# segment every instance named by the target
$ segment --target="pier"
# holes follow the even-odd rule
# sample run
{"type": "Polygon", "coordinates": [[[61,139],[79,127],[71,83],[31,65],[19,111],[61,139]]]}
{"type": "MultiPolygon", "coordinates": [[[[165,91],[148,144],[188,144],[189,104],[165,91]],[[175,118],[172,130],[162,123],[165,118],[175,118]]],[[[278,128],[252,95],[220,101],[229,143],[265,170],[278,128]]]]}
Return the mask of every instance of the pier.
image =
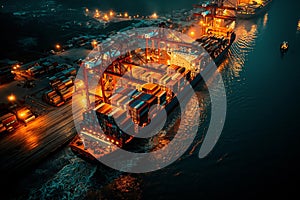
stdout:
{"type": "Polygon", "coordinates": [[[18,130],[11,134],[3,136],[0,141],[1,148],[0,151],[0,171],[9,177],[17,176],[35,165],[68,142],[75,136],[75,131],[74,127],[72,109],[71,104],[68,104],[51,112],[46,115],[38,117],[35,121],[30,122],[27,126],[21,125],[18,130]]]}

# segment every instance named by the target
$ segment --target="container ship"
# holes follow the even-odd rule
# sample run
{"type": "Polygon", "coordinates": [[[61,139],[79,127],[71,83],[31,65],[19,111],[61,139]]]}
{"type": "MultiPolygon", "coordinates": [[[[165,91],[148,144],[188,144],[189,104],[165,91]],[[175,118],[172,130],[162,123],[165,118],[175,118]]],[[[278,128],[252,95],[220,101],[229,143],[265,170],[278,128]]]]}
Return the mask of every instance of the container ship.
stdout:
{"type": "Polygon", "coordinates": [[[262,14],[269,8],[272,1],[273,0],[239,0],[237,6],[237,18],[244,19],[248,19],[253,18],[262,14]]]}
{"type": "MultiPolygon", "coordinates": [[[[202,79],[200,72],[210,70],[205,63],[209,63],[212,59],[217,65],[221,63],[235,39],[235,32],[229,23],[234,23],[235,18],[230,16],[220,15],[219,9],[224,9],[218,4],[209,4],[204,6],[196,5],[201,9],[201,13],[195,13],[196,17],[203,17],[202,12],[209,10],[211,14],[204,16],[206,23],[203,35],[192,43],[195,45],[202,46],[208,53],[201,53],[204,55],[194,55],[199,59],[193,63],[186,60],[193,60],[193,58],[188,58],[191,54],[185,54],[179,51],[170,52],[159,49],[148,48],[135,50],[118,59],[119,65],[113,64],[105,71],[103,77],[107,80],[102,82],[100,87],[102,95],[99,101],[93,103],[93,108],[88,110],[83,113],[83,121],[80,125],[80,131],[70,144],[71,149],[79,156],[88,161],[98,163],[98,159],[114,151],[119,148],[125,149],[129,146],[139,141],[134,135],[140,127],[146,127],[150,122],[151,117],[153,124],[161,122],[155,120],[159,112],[165,109],[169,114],[178,104],[177,95],[186,92],[187,85],[196,86],[202,79]],[[120,65],[129,69],[132,77],[130,80],[124,80],[120,78],[115,84],[106,84],[116,79],[114,76],[122,70],[115,69],[120,65]],[[216,19],[223,19],[225,27],[216,24],[216,19]],[[110,94],[105,94],[109,86],[113,87],[110,94]],[[151,67],[144,67],[145,63],[151,63],[151,67]],[[96,127],[94,121],[100,122],[96,127]],[[99,144],[105,144],[103,147],[99,144]]],[[[122,73],[121,75],[116,77],[122,77],[122,73]]]]}

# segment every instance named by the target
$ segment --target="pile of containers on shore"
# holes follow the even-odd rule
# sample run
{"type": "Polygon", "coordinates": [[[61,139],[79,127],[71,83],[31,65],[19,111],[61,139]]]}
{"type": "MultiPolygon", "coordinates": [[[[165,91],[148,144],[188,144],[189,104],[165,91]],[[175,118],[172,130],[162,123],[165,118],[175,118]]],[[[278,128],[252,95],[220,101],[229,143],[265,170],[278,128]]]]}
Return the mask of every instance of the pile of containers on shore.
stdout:
{"type": "Polygon", "coordinates": [[[76,72],[75,68],[71,68],[61,72],[50,78],[49,79],[49,83],[51,87],[51,89],[44,94],[44,100],[48,103],[55,106],[60,106],[71,99],[74,91],[74,85],[72,76],[76,76],[76,72]]]}

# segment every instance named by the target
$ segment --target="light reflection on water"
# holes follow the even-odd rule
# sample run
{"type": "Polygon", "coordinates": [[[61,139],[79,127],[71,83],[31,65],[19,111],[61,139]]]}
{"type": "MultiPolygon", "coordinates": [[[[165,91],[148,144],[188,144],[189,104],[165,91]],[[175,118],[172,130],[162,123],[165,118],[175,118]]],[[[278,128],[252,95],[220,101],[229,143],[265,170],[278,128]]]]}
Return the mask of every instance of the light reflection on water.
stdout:
{"type": "Polygon", "coordinates": [[[263,20],[263,26],[266,27],[268,20],[268,13],[266,13],[263,20]]]}

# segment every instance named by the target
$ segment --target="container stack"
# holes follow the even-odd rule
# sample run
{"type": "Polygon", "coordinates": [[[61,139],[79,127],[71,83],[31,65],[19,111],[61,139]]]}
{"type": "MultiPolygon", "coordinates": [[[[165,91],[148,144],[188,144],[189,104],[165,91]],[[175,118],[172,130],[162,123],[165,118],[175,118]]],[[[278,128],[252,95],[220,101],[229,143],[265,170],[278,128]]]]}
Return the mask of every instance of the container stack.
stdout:
{"type": "Polygon", "coordinates": [[[48,103],[55,106],[60,106],[71,99],[74,91],[74,85],[73,80],[69,77],[64,76],[62,73],[61,73],[49,78],[49,83],[52,89],[48,91],[44,94],[44,100],[48,103]]]}
{"type": "Polygon", "coordinates": [[[64,102],[65,100],[65,102],[71,99],[73,94],[73,87],[65,87],[64,89],[59,92],[59,93],[61,96],[64,102]]]}
{"type": "Polygon", "coordinates": [[[162,106],[166,104],[166,100],[167,94],[166,96],[166,91],[161,91],[156,94],[155,95],[157,99],[157,103],[158,105],[162,105],[162,106]]]}
{"type": "Polygon", "coordinates": [[[210,54],[212,58],[216,58],[224,49],[228,43],[228,39],[227,39],[223,36],[204,36],[198,39],[197,40],[206,51],[210,54]]]}
{"type": "Polygon", "coordinates": [[[43,66],[37,65],[38,66],[33,66],[27,70],[27,72],[30,76],[35,77],[39,77],[45,73],[45,70],[43,66]]]}
{"type": "Polygon", "coordinates": [[[141,100],[137,99],[134,99],[129,105],[128,110],[129,108],[129,113],[132,119],[135,124],[143,125],[144,123],[148,123],[149,119],[148,120],[149,105],[145,102],[141,100]]]}
{"type": "Polygon", "coordinates": [[[105,103],[102,103],[92,110],[94,111],[88,111],[83,114],[84,122],[84,126],[89,127],[90,131],[90,134],[94,134],[95,136],[100,137],[101,136],[96,134],[99,132],[99,125],[106,135],[109,140],[113,143],[120,146],[131,137],[127,134],[129,131],[133,131],[133,124],[130,118],[127,116],[126,111],[121,109],[105,103]],[[118,125],[121,125],[122,129],[120,129],[118,125]]]}

